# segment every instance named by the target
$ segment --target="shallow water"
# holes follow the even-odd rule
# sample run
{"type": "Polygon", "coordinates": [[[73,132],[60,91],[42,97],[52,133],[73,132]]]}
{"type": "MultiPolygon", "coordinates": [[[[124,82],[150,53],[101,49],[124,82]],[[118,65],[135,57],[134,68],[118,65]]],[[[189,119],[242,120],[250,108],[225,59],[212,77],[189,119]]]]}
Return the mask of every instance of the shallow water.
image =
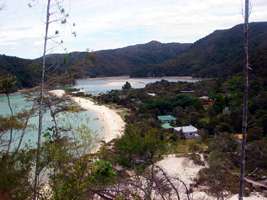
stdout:
{"type": "MultiPolygon", "coordinates": [[[[76,113],[63,113],[58,115],[57,120],[58,126],[67,129],[71,128],[74,130],[78,128],[85,127],[90,130],[92,134],[98,137],[101,136],[101,132],[103,129],[103,124],[97,117],[97,113],[90,111],[84,111],[76,113]]],[[[28,126],[25,132],[25,136],[23,140],[23,146],[27,145],[32,147],[36,146],[37,136],[37,131],[38,117],[34,116],[30,118],[28,126]]],[[[23,95],[19,93],[14,94],[10,95],[10,99],[12,107],[15,113],[25,110],[30,109],[32,105],[32,102],[26,100],[26,99],[23,95]]],[[[8,107],[7,100],[6,96],[0,96],[0,116],[10,116],[10,111],[8,107]]],[[[43,132],[47,132],[47,129],[53,125],[52,119],[48,112],[46,112],[43,117],[43,132]]],[[[14,130],[14,147],[18,143],[18,139],[23,131],[18,131],[14,130]]],[[[73,133],[69,132],[66,132],[66,136],[69,136],[73,133]]],[[[1,139],[7,139],[9,136],[9,134],[5,134],[7,135],[1,139]]]]}

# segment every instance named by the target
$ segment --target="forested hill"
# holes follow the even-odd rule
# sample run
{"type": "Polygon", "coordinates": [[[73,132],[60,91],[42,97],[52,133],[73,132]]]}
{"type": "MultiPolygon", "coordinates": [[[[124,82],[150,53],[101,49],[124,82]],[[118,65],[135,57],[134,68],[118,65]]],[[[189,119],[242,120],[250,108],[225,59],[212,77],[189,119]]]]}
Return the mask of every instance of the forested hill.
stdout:
{"type": "MultiPolygon", "coordinates": [[[[173,59],[166,61],[159,65],[150,66],[149,72],[150,74],[152,70],[155,75],[189,75],[209,77],[218,77],[227,76],[241,72],[244,61],[244,54],[243,43],[244,39],[243,34],[243,25],[238,25],[230,29],[224,30],[218,30],[204,38],[197,41],[187,50],[173,59]]],[[[249,27],[250,47],[250,56],[251,66],[253,69],[253,73],[266,77],[267,73],[267,22],[259,22],[257,23],[251,23],[249,27]]],[[[138,74],[144,73],[143,71],[138,74]]]]}
{"type": "MultiPolygon", "coordinates": [[[[94,77],[99,76],[109,76],[128,75],[132,75],[134,71],[144,68],[150,64],[158,64],[175,57],[180,53],[189,48],[191,44],[171,43],[161,43],[157,41],[152,41],[145,44],[140,44],[117,49],[97,51],[89,53],[87,52],[74,52],[67,54],[54,54],[48,55],[47,59],[48,73],[52,72],[55,74],[74,72],[79,77],[86,76],[90,76],[94,77]]],[[[38,79],[40,72],[41,63],[42,59],[40,58],[32,60],[29,60],[1,55],[0,58],[0,73],[9,73],[18,76],[19,84],[25,87],[28,87],[34,85],[38,79]]]]}
{"type": "Polygon", "coordinates": [[[30,87],[34,85],[33,83],[34,71],[33,69],[30,69],[31,63],[33,61],[16,57],[7,56],[3,55],[0,55],[0,75],[4,75],[9,74],[15,75],[17,78],[17,82],[19,87],[30,87]]]}
{"type": "Polygon", "coordinates": [[[175,57],[190,47],[191,44],[172,43],[168,43],[164,44],[156,41],[152,41],[148,43],[143,45],[136,45],[118,49],[112,50],[108,50],[96,52],[94,66],[96,67],[91,70],[91,74],[96,76],[101,75],[107,75],[111,76],[116,75],[132,75],[134,71],[141,69],[146,68],[147,65],[154,64],[158,64],[175,57]]]}
{"type": "Polygon", "coordinates": [[[62,70],[68,69],[73,70],[76,68],[82,69],[83,73],[88,76],[111,76],[128,75],[132,75],[134,71],[145,68],[147,65],[154,64],[159,64],[165,61],[173,58],[190,47],[191,44],[171,43],[161,43],[157,41],[152,41],[145,44],[140,44],[116,49],[96,51],[89,54],[85,52],[74,52],[67,55],[59,54],[49,55],[48,59],[48,63],[52,64],[56,63],[61,67],[58,67],[62,70]]]}

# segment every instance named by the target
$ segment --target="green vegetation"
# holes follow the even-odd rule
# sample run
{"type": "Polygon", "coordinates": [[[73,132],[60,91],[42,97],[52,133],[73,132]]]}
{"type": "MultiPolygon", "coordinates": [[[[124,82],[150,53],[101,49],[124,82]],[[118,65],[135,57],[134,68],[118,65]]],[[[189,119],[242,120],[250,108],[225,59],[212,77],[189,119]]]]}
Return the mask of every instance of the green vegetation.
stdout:
{"type": "Polygon", "coordinates": [[[0,193],[4,196],[17,200],[24,200],[28,198],[30,193],[31,193],[31,184],[29,178],[33,166],[32,163],[33,159],[33,155],[31,151],[25,150],[24,151],[20,151],[18,154],[10,156],[2,153],[0,155],[0,193]]]}
{"type": "MultiPolygon", "coordinates": [[[[236,137],[236,133],[241,133],[241,103],[242,95],[240,85],[241,77],[237,75],[225,80],[208,80],[195,83],[171,83],[163,81],[148,85],[143,89],[126,89],[103,94],[94,98],[97,102],[112,104],[127,108],[130,112],[124,117],[127,124],[124,134],[111,142],[103,145],[100,151],[95,154],[88,154],[88,149],[93,147],[94,140],[89,130],[84,127],[72,130],[78,139],[73,141],[71,137],[67,137],[64,128],[58,127],[56,123],[43,134],[46,139],[41,148],[41,172],[49,169],[48,175],[51,199],[83,199],[91,195],[112,195],[103,192],[108,188],[121,184],[125,184],[125,179],[138,181],[125,172],[129,170],[146,177],[148,167],[160,159],[166,154],[186,155],[193,160],[195,164],[205,166],[198,153],[202,153],[206,159],[209,167],[201,170],[196,184],[207,186],[210,194],[220,197],[225,196],[225,190],[236,194],[238,187],[239,151],[239,141],[236,137]],[[192,124],[200,130],[201,140],[185,140],[170,129],[163,129],[158,119],[158,115],[171,115],[177,119],[169,123],[173,126],[181,126],[192,124]],[[208,103],[201,99],[202,96],[208,96],[208,103]],[[148,93],[156,93],[152,96],[148,93]]],[[[249,110],[250,114],[247,153],[247,175],[254,180],[258,180],[267,175],[266,157],[267,153],[266,144],[266,91],[265,82],[260,79],[254,79],[250,81],[254,88],[249,100],[249,110]]],[[[25,199],[29,195],[28,191],[32,189],[32,184],[27,178],[34,166],[34,159],[35,151],[27,148],[19,149],[16,153],[3,151],[1,155],[1,168],[2,172],[6,171],[6,176],[0,178],[5,181],[0,186],[0,190],[10,197],[16,190],[16,195],[12,199],[25,199]],[[14,180],[15,175],[19,178],[14,180]]],[[[66,99],[61,100],[54,97],[45,98],[46,109],[50,110],[51,115],[55,120],[60,112],[79,112],[77,106],[72,104],[66,99]]],[[[16,114],[11,118],[0,117],[0,130],[2,134],[11,129],[23,130],[28,115],[33,115],[32,112],[16,114]]],[[[254,189],[248,185],[247,193],[254,189]]],[[[118,193],[116,197],[123,195],[118,193]]]]}
{"type": "Polygon", "coordinates": [[[150,128],[152,129],[146,129],[148,128],[143,126],[137,125],[129,125],[126,129],[125,134],[120,139],[116,141],[114,146],[116,153],[115,157],[117,157],[118,163],[126,167],[133,167],[139,164],[151,164],[154,159],[160,156],[164,149],[164,142],[161,138],[160,131],[156,129],[150,128]]]}
{"type": "Polygon", "coordinates": [[[8,75],[6,76],[0,76],[0,94],[3,93],[7,95],[8,95],[13,92],[15,92],[16,78],[14,76],[8,75]]]}
{"type": "MultiPolygon", "coordinates": [[[[225,195],[225,191],[237,194],[239,186],[238,172],[239,168],[239,141],[235,135],[241,132],[242,100],[242,79],[240,75],[235,75],[228,79],[222,79],[202,81],[194,84],[190,83],[170,83],[163,81],[148,85],[143,89],[133,89],[130,91],[113,91],[107,94],[97,97],[98,101],[106,103],[112,102],[128,108],[133,112],[125,119],[131,126],[127,128],[124,137],[115,142],[115,146],[120,151],[114,151],[114,157],[124,166],[135,168],[144,164],[136,163],[134,161],[139,159],[144,160],[149,160],[149,158],[144,158],[146,154],[144,146],[146,141],[142,135],[150,135],[150,130],[158,130],[159,139],[163,142],[165,147],[155,153],[155,160],[162,154],[174,153],[180,155],[189,154],[195,163],[203,164],[196,153],[203,153],[207,159],[209,167],[201,170],[198,184],[208,186],[209,190],[208,192],[220,198],[225,195]],[[177,120],[171,126],[180,126],[192,124],[200,129],[201,140],[184,140],[180,138],[172,131],[161,128],[161,122],[157,120],[158,115],[173,115],[177,120]],[[208,96],[210,100],[207,105],[200,97],[203,96],[208,96]],[[151,96],[147,93],[155,93],[155,96],[151,96]],[[189,93],[184,93],[184,91],[193,91],[189,93]]],[[[266,118],[267,104],[265,81],[260,78],[253,78],[251,81],[251,87],[256,89],[250,91],[249,102],[249,128],[247,152],[247,176],[252,179],[259,180],[263,177],[265,177],[267,172],[265,163],[266,147],[266,118]]],[[[246,192],[250,192],[254,189],[249,186],[246,192]]],[[[151,151],[155,146],[151,146],[151,151]]]]}

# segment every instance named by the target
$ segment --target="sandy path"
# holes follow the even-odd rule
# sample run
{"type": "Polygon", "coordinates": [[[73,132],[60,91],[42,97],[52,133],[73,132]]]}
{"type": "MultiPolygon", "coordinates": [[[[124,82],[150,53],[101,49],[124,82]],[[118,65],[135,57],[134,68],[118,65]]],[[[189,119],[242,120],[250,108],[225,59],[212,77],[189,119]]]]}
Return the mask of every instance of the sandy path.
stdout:
{"type": "MultiPolygon", "coordinates": [[[[190,184],[194,183],[194,179],[197,177],[198,173],[203,167],[204,166],[199,166],[194,164],[193,161],[186,157],[177,157],[174,155],[168,155],[162,160],[156,163],[159,166],[171,177],[177,177],[183,181],[187,186],[189,188],[190,184]]],[[[204,192],[199,191],[195,191],[191,194],[191,198],[195,200],[216,200],[216,198],[208,195],[204,192]]],[[[267,197],[263,197],[263,196],[257,193],[253,193],[248,197],[244,197],[244,200],[267,200],[267,197]]],[[[237,194],[224,199],[228,200],[238,200],[238,196],[237,194]]],[[[187,199],[184,194],[183,196],[182,194],[182,199],[187,199]]],[[[181,189],[181,193],[185,192],[185,191],[182,187],[181,189]]]]}

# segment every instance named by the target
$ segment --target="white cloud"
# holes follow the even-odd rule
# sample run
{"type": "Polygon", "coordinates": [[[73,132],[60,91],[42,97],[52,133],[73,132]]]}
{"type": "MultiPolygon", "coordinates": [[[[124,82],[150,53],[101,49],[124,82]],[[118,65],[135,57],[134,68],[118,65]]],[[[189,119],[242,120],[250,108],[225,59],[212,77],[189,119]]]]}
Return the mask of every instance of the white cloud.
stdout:
{"type": "MultiPolygon", "coordinates": [[[[165,42],[192,42],[208,34],[216,29],[221,29],[228,28],[243,22],[242,13],[242,0],[156,0],[74,0],[65,0],[66,4],[66,10],[70,12],[70,21],[75,21],[77,25],[76,29],[78,36],[76,39],[71,36],[72,28],[55,25],[52,27],[51,32],[60,28],[66,47],[70,50],[101,49],[114,48],[136,43],[141,43],[156,39],[165,42]]],[[[44,0],[38,0],[39,4],[35,5],[32,9],[27,8],[28,0],[13,0],[6,2],[5,10],[0,13],[1,20],[0,25],[0,47],[0,53],[14,54],[20,56],[36,57],[41,54],[41,50],[44,25],[42,21],[45,13],[45,9],[44,0]],[[28,41],[28,51],[23,51],[23,47],[28,41]],[[17,45],[17,49],[13,48],[17,45]]],[[[254,0],[252,3],[252,8],[251,21],[266,21],[267,17],[267,0],[254,0]]]]}

